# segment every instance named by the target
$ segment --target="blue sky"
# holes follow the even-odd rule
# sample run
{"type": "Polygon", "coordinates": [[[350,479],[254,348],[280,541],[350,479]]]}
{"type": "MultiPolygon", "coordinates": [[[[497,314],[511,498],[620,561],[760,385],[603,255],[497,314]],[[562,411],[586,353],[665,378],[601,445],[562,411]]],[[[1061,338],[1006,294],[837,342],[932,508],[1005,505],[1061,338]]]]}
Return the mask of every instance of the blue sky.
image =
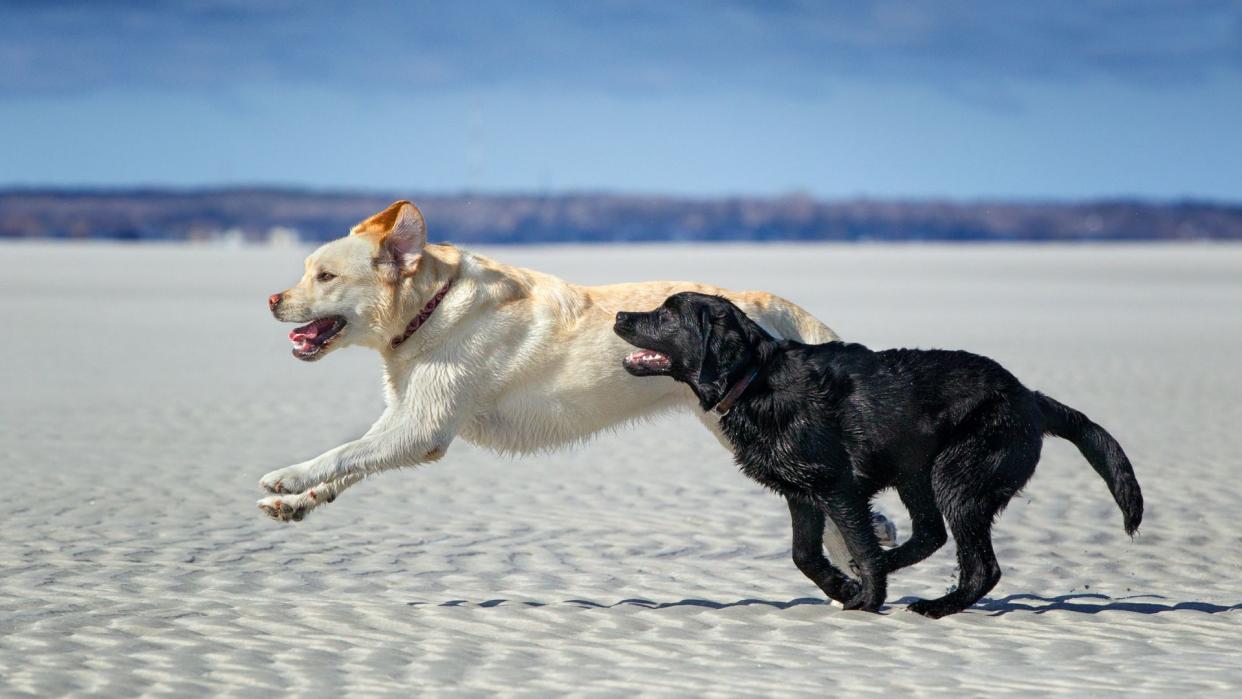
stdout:
{"type": "Polygon", "coordinates": [[[695,195],[807,193],[823,197],[1080,198],[1106,196],[1242,200],[1242,6],[1235,2],[796,2],[285,2],[77,2],[6,0],[0,3],[0,185],[202,185],[267,184],[396,191],[534,191],[597,190],[695,195]]]}

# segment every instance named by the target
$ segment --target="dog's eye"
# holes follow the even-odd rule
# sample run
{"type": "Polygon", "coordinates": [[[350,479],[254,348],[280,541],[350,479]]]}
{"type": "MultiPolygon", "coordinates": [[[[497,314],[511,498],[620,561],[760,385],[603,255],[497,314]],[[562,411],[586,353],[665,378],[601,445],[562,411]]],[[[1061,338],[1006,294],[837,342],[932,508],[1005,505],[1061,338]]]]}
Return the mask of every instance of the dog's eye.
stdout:
{"type": "Polygon", "coordinates": [[[319,273],[316,277],[316,281],[321,282],[328,282],[336,278],[337,275],[333,274],[329,272],[324,271],[319,273]]]}

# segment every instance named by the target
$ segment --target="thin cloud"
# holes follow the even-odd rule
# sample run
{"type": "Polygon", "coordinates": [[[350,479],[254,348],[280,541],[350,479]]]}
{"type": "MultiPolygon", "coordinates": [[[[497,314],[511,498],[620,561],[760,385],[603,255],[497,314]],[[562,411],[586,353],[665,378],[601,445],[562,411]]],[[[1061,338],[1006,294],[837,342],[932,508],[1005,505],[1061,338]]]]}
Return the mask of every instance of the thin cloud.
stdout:
{"type": "Polygon", "coordinates": [[[1221,77],[1242,77],[1242,6],[1229,2],[1064,2],[1010,3],[951,1],[934,3],[884,2],[523,2],[484,0],[458,3],[236,2],[7,2],[0,9],[0,94],[8,96],[127,89],[212,91],[251,85],[300,85],[348,92],[434,90],[487,87],[653,93],[729,91],[817,94],[842,80],[921,85],[955,96],[1000,93],[1015,83],[1105,80],[1141,87],[1171,87],[1221,77]]]}

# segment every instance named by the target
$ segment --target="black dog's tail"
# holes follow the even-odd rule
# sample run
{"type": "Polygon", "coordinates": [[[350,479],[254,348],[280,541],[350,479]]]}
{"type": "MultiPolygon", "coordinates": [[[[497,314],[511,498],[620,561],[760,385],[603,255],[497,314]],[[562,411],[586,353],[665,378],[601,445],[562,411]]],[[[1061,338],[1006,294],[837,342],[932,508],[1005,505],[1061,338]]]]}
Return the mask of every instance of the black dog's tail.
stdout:
{"type": "Polygon", "coordinates": [[[1073,443],[1100,476],[1104,479],[1123,514],[1125,531],[1132,536],[1141,523],[1143,512],[1143,500],[1140,488],[1129,460],[1119,444],[1110,434],[1083,414],[1041,393],[1034,392],[1043,418],[1043,428],[1046,433],[1066,439],[1073,443]]]}

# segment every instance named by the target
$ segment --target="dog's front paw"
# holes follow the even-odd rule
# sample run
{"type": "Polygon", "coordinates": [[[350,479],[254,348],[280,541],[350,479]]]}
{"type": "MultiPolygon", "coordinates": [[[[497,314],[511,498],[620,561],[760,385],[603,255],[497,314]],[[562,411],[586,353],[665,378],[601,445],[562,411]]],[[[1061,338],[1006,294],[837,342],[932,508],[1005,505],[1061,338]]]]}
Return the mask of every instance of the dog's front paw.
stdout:
{"type": "Polygon", "coordinates": [[[303,469],[299,466],[292,466],[270,472],[262,477],[259,484],[261,488],[270,493],[277,494],[294,494],[303,492],[315,484],[303,475],[303,469]]]}
{"type": "Polygon", "coordinates": [[[842,575],[835,582],[832,588],[828,593],[831,599],[843,605],[858,596],[861,592],[862,588],[859,582],[842,575]]]}
{"type": "Polygon", "coordinates": [[[883,604],[883,599],[861,593],[843,603],[843,609],[848,610],[856,610],[878,613],[883,604]]]}
{"type": "Polygon", "coordinates": [[[883,605],[886,594],[883,589],[870,586],[864,584],[860,586],[858,592],[842,603],[845,610],[858,610],[872,612],[878,612],[883,605]]]}
{"type": "Polygon", "coordinates": [[[301,521],[310,509],[300,496],[278,496],[266,497],[258,501],[257,505],[263,512],[273,519],[284,522],[292,522],[301,521]]]}

